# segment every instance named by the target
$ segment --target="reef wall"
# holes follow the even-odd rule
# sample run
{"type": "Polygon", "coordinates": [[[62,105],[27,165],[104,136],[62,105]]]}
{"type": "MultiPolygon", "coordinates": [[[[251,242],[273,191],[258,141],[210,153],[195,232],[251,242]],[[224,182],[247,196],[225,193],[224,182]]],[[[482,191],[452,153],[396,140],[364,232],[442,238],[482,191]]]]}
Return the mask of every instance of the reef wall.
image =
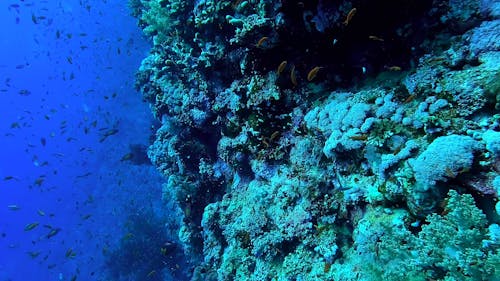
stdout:
{"type": "Polygon", "coordinates": [[[442,0],[276,1],[254,0],[215,1],[211,0],[130,0],[130,5],[146,35],[155,43],[138,72],[136,84],[162,124],[149,151],[150,159],[166,177],[165,196],[174,196],[184,212],[179,234],[184,250],[192,259],[192,280],[500,280],[500,205],[497,201],[500,188],[500,0],[442,0]]]}

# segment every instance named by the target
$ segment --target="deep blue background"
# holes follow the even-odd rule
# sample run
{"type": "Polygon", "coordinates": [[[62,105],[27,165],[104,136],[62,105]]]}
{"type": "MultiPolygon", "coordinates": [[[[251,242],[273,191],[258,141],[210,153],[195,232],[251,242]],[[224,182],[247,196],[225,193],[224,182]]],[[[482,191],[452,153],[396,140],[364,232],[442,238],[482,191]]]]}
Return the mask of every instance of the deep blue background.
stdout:
{"type": "Polygon", "coordinates": [[[129,144],[148,144],[153,120],[148,107],[133,88],[134,76],[142,58],[146,56],[149,46],[127,9],[126,1],[113,0],[93,1],[84,0],[52,1],[5,0],[0,3],[0,232],[0,280],[69,280],[76,274],[79,280],[99,280],[104,270],[104,253],[115,247],[126,234],[124,226],[128,215],[143,208],[161,209],[161,179],[151,165],[135,165],[129,161],[119,161],[129,150],[129,144]],[[106,130],[117,129],[118,133],[100,141],[106,130]],[[60,232],[52,238],[46,238],[51,228],[61,228],[60,232]],[[39,226],[29,232],[24,230],[26,225],[37,221],[39,226]],[[33,259],[28,252],[40,252],[33,259]],[[67,257],[67,252],[74,253],[74,257],[67,257]]]}

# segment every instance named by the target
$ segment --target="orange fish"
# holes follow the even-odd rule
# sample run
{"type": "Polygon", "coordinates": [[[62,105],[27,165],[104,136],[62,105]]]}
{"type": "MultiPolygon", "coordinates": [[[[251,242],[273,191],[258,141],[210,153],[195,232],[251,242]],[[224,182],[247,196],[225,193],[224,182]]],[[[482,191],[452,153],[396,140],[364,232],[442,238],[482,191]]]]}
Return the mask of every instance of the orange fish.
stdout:
{"type": "Polygon", "coordinates": [[[357,10],[356,8],[352,8],[349,12],[344,22],[343,23],[346,27],[349,24],[355,14],[356,14],[357,10]]]}
{"type": "Polygon", "coordinates": [[[269,38],[265,36],[260,39],[259,40],[256,45],[257,48],[263,47],[262,46],[269,38]]]}
{"type": "Polygon", "coordinates": [[[284,70],[287,64],[287,61],[285,60],[283,61],[279,64],[279,65],[277,69],[277,74],[280,75],[284,70]]]}
{"type": "Polygon", "coordinates": [[[307,74],[307,79],[309,82],[313,80],[317,75],[318,72],[322,67],[317,66],[315,67],[309,71],[308,76],[307,74]]]}

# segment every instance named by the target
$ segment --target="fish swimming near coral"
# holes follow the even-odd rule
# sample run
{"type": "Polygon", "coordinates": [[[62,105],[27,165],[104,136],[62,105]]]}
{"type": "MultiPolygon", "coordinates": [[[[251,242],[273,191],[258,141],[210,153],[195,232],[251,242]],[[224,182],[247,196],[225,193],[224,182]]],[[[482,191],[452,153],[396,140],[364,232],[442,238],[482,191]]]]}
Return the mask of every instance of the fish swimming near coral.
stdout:
{"type": "Polygon", "coordinates": [[[258,41],[256,45],[257,48],[261,48],[265,42],[270,38],[265,36],[260,39],[258,41]]]}
{"type": "Polygon", "coordinates": [[[315,67],[309,71],[308,75],[307,76],[307,80],[310,82],[316,77],[319,71],[322,67],[317,66],[315,67]]]}
{"type": "Polygon", "coordinates": [[[287,63],[287,61],[285,60],[283,61],[279,64],[279,65],[277,69],[277,74],[279,75],[285,70],[287,63]]]}

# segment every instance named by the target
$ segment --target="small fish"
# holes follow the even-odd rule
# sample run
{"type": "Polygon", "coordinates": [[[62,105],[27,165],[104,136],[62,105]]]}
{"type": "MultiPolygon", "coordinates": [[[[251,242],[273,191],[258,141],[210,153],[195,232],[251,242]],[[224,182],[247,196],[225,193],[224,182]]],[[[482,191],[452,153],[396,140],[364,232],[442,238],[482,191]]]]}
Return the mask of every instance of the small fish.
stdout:
{"type": "Polygon", "coordinates": [[[307,80],[310,82],[316,77],[319,71],[322,67],[317,66],[315,67],[309,71],[309,72],[307,76],[307,80]]]}
{"type": "Polygon", "coordinates": [[[446,175],[450,178],[455,178],[456,176],[455,172],[449,167],[446,167],[445,170],[446,175]]]}
{"type": "Polygon", "coordinates": [[[272,133],[269,139],[269,141],[272,141],[278,137],[279,137],[280,133],[279,131],[276,131],[272,133]]]}
{"type": "Polygon", "coordinates": [[[30,257],[34,259],[34,258],[38,257],[41,252],[39,251],[30,251],[26,253],[30,256],[30,257]]]}
{"type": "Polygon", "coordinates": [[[163,256],[165,256],[169,253],[167,253],[167,249],[163,247],[159,249],[161,250],[160,251],[163,256]]]}
{"type": "Polygon", "coordinates": [[[102,142],[106,140],[107,138],[108,137],[117,133],[118,133],[118,130],[116,129],[111,129],[104,132],[104,133],[99,140],[99,142],[102,142]]]}
{"type": "Polygon", "coordinates": [[[76,257],[76,253],[74,252],[72,248],[71,248],[67,250],[65,256],[67,258],[74,259],[72,258],[76,257]]]}
{"type": "Polygon", "coordinates": [[[392,71],[400,71],[403,69],[399,66],[394,66],[396,65],[392,66],[386,67],[387,70],[392,71]]]}
{"type": "Polygon", "coordinates": [[[40,186],[42,185],[45,179],[45,176],[41,176],[37,178],[34,182],[35,185],[40,186]]]}
{"type": "Polygon", "coordinates": [[[124,161],[129,160],[133,158],[133,154],[132,153],[128,153],[124,155],[120,160],[120,161],[124,161]]]}
{"type": "Polygon", "coordinates": [[[46,140],[43,136],[40,140],[40,142],[42,145],[43,146],[47,145],[46,144],[46,140]]]}
{"type": "Polygon", "coordinates": [[[156,275],[156,270],[154,270],[150,271],[147,275],[147,277],[152,277],[155,273],[156,275]]]}
{"type": "Polygon", "coordinates": [[[279,65],[277,69],[277,75],[279,75],[285,70],[287,63],[287,61],[285,60],[283,61],[279,64],[279,65]]]}
{"type": "Polygon", "coordinates": [[[122,239],[125,240],[127,240],[133,237],[134,235],[133,234],[129,232],[130,233],[125,234],[122,239]]]}
{"type": "Polygon", "coordinates": [[[3,180],[5,181],[14,180],[18,181],[19,179],[13,176],[5,176],[3,180]]]}
{"type": "Polygon", "coordinates": [[[260,39],[258,41],[256,45],[257,49],[258,48],[262,47],[265,42],[270,38],[265,36],[260,39]]]}
{"type": "Polygon", "coordinates": [[[76,176],[76,178],[82,178],[90,176],[92,173],[88,172],[87,173],[80,175],[76,176]]]}
{"type": "Polygon", "coordinates": [[[37,210],[37,214],[41,216],[45,216],[45,212],[41,210],[37,210]]]}
{"type": "Polygon", "coordinates": [[[360,135],[353,135],[349,137],[351,140],[360,141],[364,141],[368,139],[368,135],[366,134],[362,134],[360,135]]]}
{"type": "Polygon", "coordinates": [[[46,236],[47,239],[49,239],[57,235],[61,230],[61,228],[52,228],[48,234],[46,236]]]}
{"type": "Polygon", "coordinates": [[[31,95],[31,91],[30,91],[26,89],[22,89],[20,90],[19,90],[18,94],[22,96],[27,96],[31,95]]]}
{"type": "Polygon", "coordinates": [[[119,132],[118,131],[117,129],[111,129],[107,131],[103,134],[106,136],[110,136],[115,134],[119,132]]]}
{"type": "Polygon", "coordinates": [[[82,215],[82,220],[86,220],[90,218],[92,215],[93,214],[87,214],[83,216],[82,215]]]}
{"type": "Polygon", "coordinates": [[[403,102],[404,103],[408,103],[412,102],[415,98],[415,95],[414,94],[410,94],[403,102]]]}
{"type": "Polygon", "coordinates": [[[73,64],[73,60],[71,56],[69,56],[68,55],[67,60],[69,64],[73,64]]]}
{"type": "Polygon", "coordinates": [[[35,222],[31,223],[25,226],[24,231],[30,231],[36,228],[39,224],[39,222],[35,222]]]}
{"type": "Polygon", "coordinates": [[[10,205],[7,206],[9,210],[13,211],[17,211],[21,209],[18,205],[14,204],[10,205]]]}
{"type": "Polygon", "coordinates": [[[325,273],[329,272],[331,267],[331,263],[327,262],[325,262],[323,272],[325,273]]]}
{"type": "Polygon", "coordinates": [[[345,21],[343,22],[344,26],[347,26],[351,21],[355,14],[356,14],[357,10],[356,8],[352,8],[349,12],[347,16],[346,17],[345,21]]]}
{"type": "Polygon", "coordinates": [[[384,42],[384,39],[381,38],[377,36],[371,35],[367,37],[370,38],[368,39],[375,41],[384,42]]]}

